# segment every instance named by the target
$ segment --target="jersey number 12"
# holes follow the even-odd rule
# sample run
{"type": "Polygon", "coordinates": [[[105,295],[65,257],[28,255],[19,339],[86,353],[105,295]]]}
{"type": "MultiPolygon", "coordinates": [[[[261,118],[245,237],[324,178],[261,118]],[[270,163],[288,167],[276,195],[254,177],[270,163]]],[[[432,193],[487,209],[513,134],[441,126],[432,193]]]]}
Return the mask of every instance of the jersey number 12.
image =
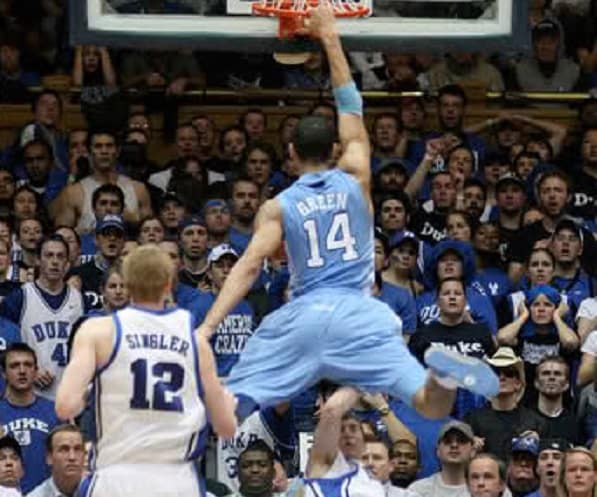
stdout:
{"type": "MultiPolygon", "coordinates": [[[[334,214],[330,228],[327,234],[325,247],[328,251],[343,250],[342,261],[348,261],[356,259],[359,255],[355,249],[356,241],[351,234],[348,214],[345,212],[334,214]]],[[[304,222],[303,226],[307,233],[310,255],[306,265],[311,268],[321,267],[326,263],[321,254],[316,220],[310,219],[304,222]]]]}
{"type": "Polygon", "coordinates": [[[133,376],[133,395],[130,401],[130,409],[149,409],[165,411],[172,411],[183,412],[183,406],[182,397],[175,395],[182,387],[184,382],[184,371],[183,367],[176,363],[164,362],[158,362],[152,366],[150,371],[152,379],[160,379],[153,384],[153,394],[151,399],[148,399],[147,393],[148,385],[148,365],[146,359],[138,359],[132,363],[130,369],[133,376]]]}

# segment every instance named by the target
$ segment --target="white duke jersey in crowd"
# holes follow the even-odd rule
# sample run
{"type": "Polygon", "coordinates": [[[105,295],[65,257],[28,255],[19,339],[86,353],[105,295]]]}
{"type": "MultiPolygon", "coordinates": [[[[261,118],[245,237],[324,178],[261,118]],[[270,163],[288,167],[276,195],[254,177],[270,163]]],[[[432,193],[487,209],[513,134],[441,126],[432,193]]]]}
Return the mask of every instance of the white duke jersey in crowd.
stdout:
{"type": "Polygon", "coordinates": [[[188,311],[177,308],[156,311],[130,306],[113,314],[115,333],[113,349],[109,362],[97,373],[94,386],[97,435],[97,451],[96,468],[100,470],[105,467],[118,464],[169,464],[189,461],[202,455],[207,435],[206,409],[202,400],[203,390],[200,379],[198,352],[191,315],[188,311]]]}
{"type": "Polygon", "coordinates": [[[67,346],[72,326],[84,313],[82,294],[77,290],[67,285],[67,290],[63,302],[57,310],[53,310],[48,304],[33,281],[22,285],[23,301],[20,319],[21,338],[36,352],[38,367],[49,371],[56,376],[51,386],[35,393],[51,400],[55,399],[57,388],[60,382],[67,363],[67,346]]]}
{"type": "Polygon", "coordinates": [[[385,490],[382,484],[378,481],[372,478],[363,466],[358,462],[346,459],[339,450],[338,453],[332,465],[323,478],[303,478],[304,490],[304,497],[385,497],[385,490]]]}

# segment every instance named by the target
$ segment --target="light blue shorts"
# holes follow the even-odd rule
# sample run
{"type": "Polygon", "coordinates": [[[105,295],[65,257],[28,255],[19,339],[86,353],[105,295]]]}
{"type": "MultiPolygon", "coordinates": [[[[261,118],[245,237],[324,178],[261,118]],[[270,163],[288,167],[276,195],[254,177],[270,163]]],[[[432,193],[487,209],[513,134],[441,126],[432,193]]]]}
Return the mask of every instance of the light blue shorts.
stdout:
{"type": "Polygon", "coordinates": [[[427,376],[425,370],[409,352],[400,333],[400,322],[394,313],[385,303],[356,291],[344,289],[321,289],[299,297],[267,316],[247,343],[238,363],[232,369],[226,384],[236,395],[248,397],[261,407],[271,406],[294,397],[322,379],[345,385],[351,385],[372,393],[388,393],[410,404],[414,395],[424,384],[427,376]]]}

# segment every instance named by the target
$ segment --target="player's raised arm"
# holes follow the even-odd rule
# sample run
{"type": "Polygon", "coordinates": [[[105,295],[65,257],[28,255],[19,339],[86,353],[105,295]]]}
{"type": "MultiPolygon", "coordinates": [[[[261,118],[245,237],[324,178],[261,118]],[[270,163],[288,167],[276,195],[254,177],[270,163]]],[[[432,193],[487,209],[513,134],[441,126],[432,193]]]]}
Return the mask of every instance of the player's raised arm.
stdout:
{"type": "Polygon", "coordinates": [[[283,231],[282,224],[281,209],[277,200],[273,199],[263,204],[259,211],[255,220],[255,231],[247,248],[230,272],[218,296],[198,330],[199,334],[209,338],[215,331],[218,325],[249,291],[258,277],[263,266],[264,259],[276,253],[282,241],[283,231]]]}
{"type": "Polygon", "coordinates": [[[347,60],[343,51],[333,11],[329,3],[323,1],[319,6],[311,11],[305,27],[300,33],[319,39],[329,62],[332,86],[338,112],[338,130],[343,153],[338,163],[339,167],[357,178],[368,198],[369,195],[371,175],[370,170],[370,147],[368,135],[363,119],[362,98],[353,80],[347,60]]]}

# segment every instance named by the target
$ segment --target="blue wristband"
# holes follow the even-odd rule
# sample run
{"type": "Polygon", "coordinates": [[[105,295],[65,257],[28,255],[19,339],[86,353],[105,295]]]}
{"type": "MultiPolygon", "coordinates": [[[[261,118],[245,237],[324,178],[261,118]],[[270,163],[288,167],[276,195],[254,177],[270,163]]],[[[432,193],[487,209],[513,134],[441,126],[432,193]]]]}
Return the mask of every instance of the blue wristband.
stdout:
{"type": "Polygon", "coordinates": [[[340,114],[353,114],[362,116],[363,110],[362,96],[357,89],[353,80],[351,82],[339,87],[334,88],[333,92],[337,108],[340,114]]]}

